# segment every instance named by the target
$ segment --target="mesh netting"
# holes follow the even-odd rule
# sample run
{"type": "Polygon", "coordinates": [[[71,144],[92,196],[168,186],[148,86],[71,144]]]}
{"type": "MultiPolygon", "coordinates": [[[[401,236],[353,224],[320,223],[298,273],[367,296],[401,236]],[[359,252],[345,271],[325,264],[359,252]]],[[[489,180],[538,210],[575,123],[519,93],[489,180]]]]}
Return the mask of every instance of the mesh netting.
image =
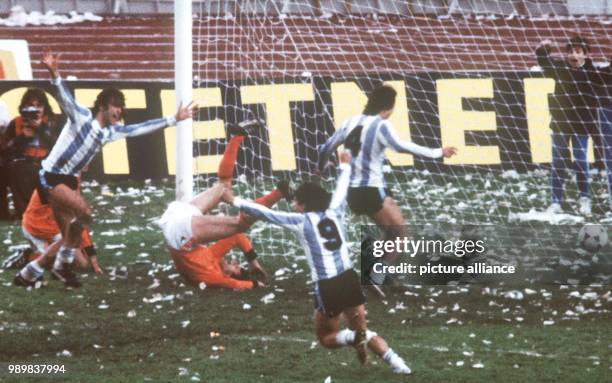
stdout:
{"type": "MultiPolygon", "coordinates": [[[[548,95],[554,91],[554,80],[544,77],[534,53],[541,40],[552,39],[552,56],[563,60],[567,41],[576,34],[588,39],[594,64],[604,63],[611,52],[609,15],[571,16],[573,2],[555,1],[316,1],[261,1],[229,2],[219,1],[194,4],[194,71],[201,88],[196,90],[196,99],[204,106],[194,129],[198,192],[211,182],[226,141],[222,123],[255,118],[264,121],[266,127],[243,144],[236,170],[238,196],[255,197],[272,188],[276,179],[289,177],[296,181],[320,177],[332,190],[335,171],[333,165],[320,175],[316,172],[317,149],[345,119],[362,111],[368,91],[386,82],[399,92],[391,122],[402,139],[431,147],[458,146],[460,155],[447,160],[431,160],[389,152],[386,180],[409,223],[441,222],[486,224],[515,221],[580,222],[586,219],[577,213],[578,196],[575,179],[567,178],[563,215],[544,213],[551,201],[550,185],[551,137],[548,95]]],[[[595,208],[588,221],[606,221],[608,193],[601,163],[591,167],[591,194],[595,208]]],[[[265,253],[287,252],[286,232],[257,226],[253,232],[265,253]]],[[[593,147],[590,139],[589,160],[601,158],[593,147]]],[[[349,216],[352,224],[367,221],[349,216]]]]}

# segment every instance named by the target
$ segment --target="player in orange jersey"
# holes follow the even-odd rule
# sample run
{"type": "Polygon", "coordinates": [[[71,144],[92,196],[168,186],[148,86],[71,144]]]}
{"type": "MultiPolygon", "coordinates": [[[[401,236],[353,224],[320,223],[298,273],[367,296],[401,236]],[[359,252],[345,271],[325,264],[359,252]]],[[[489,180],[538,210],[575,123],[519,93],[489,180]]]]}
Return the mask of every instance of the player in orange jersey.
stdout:
{"type": "MultiPolygon", "coordinates": [[[[53,243],[61,239],[61,235],[59,227],[55,219],[50,204],[42,204],[37,190],[34,191],[22,218],[22,230],[26,238],[30,244],[30,247],[10,257],[3,262],[3,268],[15,268],[20,269],[30,262],[35,260],[38,267],[45,269],[52,267],[57,252],[53,251],[49,252],[45,257],[41,257],[53,243]]],[[[93,269],[98,274],[103,273],[97,261],[97,253],[87,228],[84,228],[81,234],[81,245],[75,256],[75,265],[78,269],[83,270],[93,269]]]]}
{"type": "MultiPolygon", "coordinates": [[[[171,203],[165,213],[158,222],[163,231],[167,246],[177,269],[186,281],[193,284],[205,283],[206,285],[237,289],[245,289],[264,286],[268,276],[257,260],[257,255],[246,235],[242,232],[232,233],[209,246],[203,246],[205,235],[196,235],[195,230],[209,231],[202,227],[198,227],[191,218],[204,214],[219,202],[220,198],[206,204],[198,203],[198,197],[189,203],[175,201],[171,203]],[[249,265],[249,270],[241,268],[237,261],[227,261],[224,256],[237,246],[245,255],[249,265]]],[[[258,124],[252,121],[248,121],[237,125],[229,126],[229,132],[232,136],[227,145],[218,172],[218,186],[222,184],[231,187],[235,163],[240,145],[248,134],[248,130],[257,128],[258,124]]],[[[258,199],[254,202],[270,207],[283,197],[291,199],[291,192],[287,181],[281,181],[274,190],[258,199]]],[[[244,215],[241,220],[245,229],[251,224],[244,215]]],[[[209,232],[208,237],[213,235],[209,232]]]]}

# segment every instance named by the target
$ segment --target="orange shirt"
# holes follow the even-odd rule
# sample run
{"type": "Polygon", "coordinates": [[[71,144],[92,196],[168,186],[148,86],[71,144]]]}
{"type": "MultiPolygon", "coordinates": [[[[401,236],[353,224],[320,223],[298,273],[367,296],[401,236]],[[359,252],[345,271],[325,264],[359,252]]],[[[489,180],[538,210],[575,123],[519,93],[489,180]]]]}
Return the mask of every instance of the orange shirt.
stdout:
{"type": "MultiPolygon", "coordinates": [[[[22,225],[24,229],[34,237],[39,238],[48,242],[52,242],[54,237],[60,234],[60,229],[56,222],[50,204],[42,204],[37,190],[34,190],[28,205],[22,217],[22,225]]],[[[88,229],[84,228],[82,235],[81,247],[84,248],[91,246],[92,242],[88,229]]]]}
{"type": "Polygon", "coordinates": [[[219,241],[212,246],[208,247],[201,245],[196,245],[194,249],[190,251],[177,251],[170,248],[170,253],[176,267],[179,272],[188,282],[196,284],[203,282],[211,286],[216,286],[235,289],[249,289],[255,287],[252,281],[239,280],[226,275],[221,268],[221,262],[226,254],[234,247],[238,247],[244,252],[252,251],[252,245],[244,233],[240,233],[219,241]]]}

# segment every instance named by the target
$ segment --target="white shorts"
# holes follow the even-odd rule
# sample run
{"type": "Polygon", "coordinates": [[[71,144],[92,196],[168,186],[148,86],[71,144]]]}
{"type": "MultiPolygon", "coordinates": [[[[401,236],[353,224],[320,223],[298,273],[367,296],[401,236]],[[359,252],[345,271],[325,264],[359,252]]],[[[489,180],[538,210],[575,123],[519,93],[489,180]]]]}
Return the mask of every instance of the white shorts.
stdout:
{"type": "MultiPolygon", "coordinates": [[[[39,238],[38,238],[34,236],[30,233],[22,226],[22,231],[26,239],[27,239],[37,252],[44,254],[49,244],[46,240],[39,238]]],[[[61,235],[57,234],[53,239],[53,243],[54,242],[61,239],[61,235]]]]}
{"type": "Polygon", "coordinates": [[[192,216],[202,216],[202,212],[193,204],[177,201],[170,203],[167,209],[157,223],[160,227],[165,237],[166,244],[174,250],[186,250],[192,239],[192,216]]]}

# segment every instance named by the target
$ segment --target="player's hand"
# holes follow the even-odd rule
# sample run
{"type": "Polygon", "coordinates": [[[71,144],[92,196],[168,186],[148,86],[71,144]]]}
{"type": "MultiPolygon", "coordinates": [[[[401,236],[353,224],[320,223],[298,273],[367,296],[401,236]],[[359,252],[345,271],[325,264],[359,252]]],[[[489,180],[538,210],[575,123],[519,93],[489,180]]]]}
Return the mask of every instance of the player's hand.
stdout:
{"type": "Polygon", "coordinates": [[[539,47],[548,47],[552,45],[552,41],[549,39],[545,39],[540,42],[539,47]]]}
{"type": "Polygon", "coordinates": [[[256,278],[256,279],[265,283],[268,283],[269,279],[268,275],[263,268],[258,262],[257,260],[253,260],[250,264],[251,271],[252,271],[256,278]]]}
{"type": "Polygon", "coordinates": [[[448,158],[453,156],[457,154],[458,151],[457,148],[453,147],[445,147],[441,149],[443,150],[443,156],[444,158],[448,158]]]}
{"type": "Polygon", "coordinates": [[[198,110],[198,106],[197,104],[193,105],[193,101],[188,104],[188,105],[184,106],[182,105],[182,101],[179,105],[177,112],[175,116],[177,122],[180,121],[187,119],[191,119],[197,111],[198,110]]]}
{"type": "Polygon", "coordinates": [[[98,263],[97,258],[96,256],[92,256],[90,259],[90,261],[93,271],[97,274],[103,274],[103,270],[100,267],[98,263]]]}
{"type": "Polygon", "coordinates": [[[261,281],[257,280],[252,282],[256,284],[256,287],[260,288],[267,287],[267,285],[261,281]]]}
{"type": "Polygon", "coordinates": [[[55,55],[49,51],[46,51],[43,56],[41,61],[54,79],[60,76],[58,70],[61,53],[56,55],[55,55]]]}
{"type": "Polygon", "coordinates": [[[339,159],[340,163],[343,163],[350,164],[352,158],[351,154],[349,150],[343,150],[340,154],[339,159]]]}

